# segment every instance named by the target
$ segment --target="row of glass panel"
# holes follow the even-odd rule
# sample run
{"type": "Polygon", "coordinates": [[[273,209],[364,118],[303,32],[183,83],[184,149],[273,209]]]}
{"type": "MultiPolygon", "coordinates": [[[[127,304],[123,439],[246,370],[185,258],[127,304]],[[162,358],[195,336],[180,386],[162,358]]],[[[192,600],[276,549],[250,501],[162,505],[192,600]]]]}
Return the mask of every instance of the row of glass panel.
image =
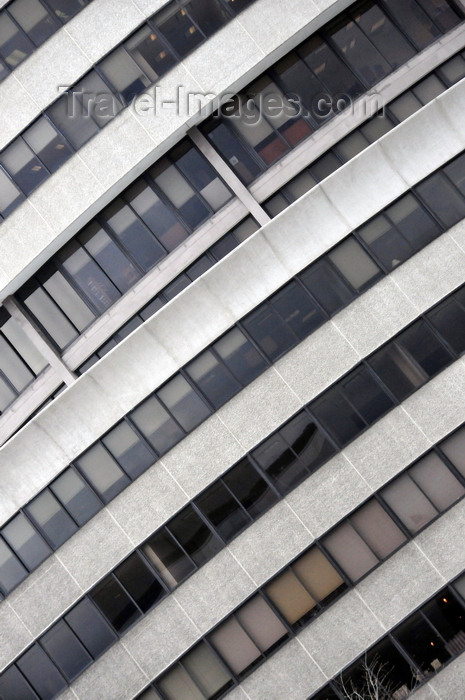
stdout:
{"type": "Polygon", "coordinates": [[[444,1],[379,0],[360,3],[288,54],[257,80],[223,106],[219,113],[203,124],[202,130],[213,145],[244,183],[248,184],[338,112],[352,105],[354,100],[412,57],[416,53],[460,21],[460,13],[444,1]]]}
{"type": "MultiPolygon", "coordinates": [[[[462,427],[391,481],[266,584],[260,593],[224,622],[158,682],[158,688],[168,700],[191,700],[195,698],[215,698],[234,682],[238,681],[274,649],[277,642],[286,639],[324,609],[339,595],[353,585],[465,494],[465,431],[462,427]],[[212,651],[212,646],[226,664],[223,675],[229,681],[216,686],[219,660],[212,651]],[[198,688],[200,666],[205,675],[198,688]],[[256,617],[258,629],[252,623],[256,617]]],[[[0,677],[0,696],[48,700],[57,694],[142,616],[221,549],[236,535],[283,497],[283,491],[276,489],[272,478],[257,466],[256,454],[243,459],[160,528],[48,631],[0,677]],[[26,681],[36,690],[36,696],[26,681]]],[[[316,434],[299,420],[293,419],[281,429],[298,455],[295,459],[304,462],[311,451],[316,434]]]]}
{"type": "MultiPolygon", "coordinates": [[[[154,15],[126,41],[112,52],[48,108],[32,125],[28,127],[0,153],[0,220],[8,216],[30,193],[59,168],[76,151],[119,113],[136,95],[155,82],[171,68],[254,0],[172,0],[154,15]]],[[[181,188],[180,199],[186,193],[181,188]]]]}
{"type": "Polygon", "coordinates": [[[152,268],[178,246],[203,222],[222,207],[233,195],[201,153],[186,139],[179,144],[140,177],[43,266],[15,295],[58,349],[62,350],[77,338],[92,322],[106,311],[126,292],[152,268]]]}
{"type": "Polygon", "coordinates": [[[340,141],[332,148],[291,180],[262,204],[269,216],[274,217],[352,158],[376,141],[389,131],[460,80],[465,77],[465,52],[461,51],[400,96],[388,104],[377,114],[340,141]]]}
{"type": "Polygon", "coordinates": [[[464,603],[465,599],[465,576],[461,575],[452,585],[443,589],[417,611],[387,635],[330,683],[317,693],[312,695],[308,700],[346,700],[348,692],[353,693],[353,697],[368,697],[369,677],[376,676],[378,684],[378,697],[395,700],[404,700],[424,682],[428,680],[453,658],[465,651],[464,603]]]}
{"type": "MultiPolygon", "coordinates": [[[[2,529],[0,541],[8,571],[13,566],[14,575],[0,576],[0,587],[6,594],[23,579],[83,524],[151,465],[274,362],[388,272],[393,263],[391,256],[383,262],[384,270],[360,243],[368,241],[380,258],[385,254],[408,257],[438,235],[440,229],[411,193],[407,194],[359,230],[311,265],[243,319],[131,412],[97,443],[73,462],[80,475],[70,468],[57,481],[70,479],[74,485],[69,494],[60,496],[46,489],[2,529]],[[49,512],[61,526],[56,527],[49,512]]],[[[314,415],[341,447],[384,413],[448,364],[464,351],[464,329],[463,292],[459,290],[393,341],[389,343],[311,405],[314,415]]],[[[438,187],[436,177],[446,184],[440,204],[449,216],[454,210],[455,187],[449,178],[465,178],[465,158],[463,154],[420,184],[417,190],[423,193],[438,187]]],[[[279,466],[287,449],[279,450],[280,441],[275,437],[261,449],[264,455],[256,460],[266,470],[273,470],[274,461],[279,466]]],[[[290,488],[307,475],[306,468],[295,466],[279,478],[281,489],[290,488]]],[[[320,443],[321,454],[316,455],[315,467],[333,452],[326,440],[320,443]]],[[[456,214],[461,220],[465,211],[456,214]]]]}
{"type": "Polygon", "coordinates": [[[53,34],[87,5],[92,1],[90,0],[11,0],[0,13],[0,82],[53,34]]]}
{"type": "MultiPolygon", "coordinates": [[[[243,180],[249,182],[333,115],[334,109],[323,115],[316,106],[322,101],[336,101],[340,109],[461,21],[464,13],[451,0],[363,0],[308,40],[242,93],[226,104],[221,111],[227,118],[211,120],[205,128],[209,138],[243,180]]],[[[173,0],[121,46],[113,51],[0,153],[0,216],[5,217],[19,205],[30,192],[60,167],[70,156],[120,112],[131,99],[156,81],[177,62],[253,0],[173,0]]]]}

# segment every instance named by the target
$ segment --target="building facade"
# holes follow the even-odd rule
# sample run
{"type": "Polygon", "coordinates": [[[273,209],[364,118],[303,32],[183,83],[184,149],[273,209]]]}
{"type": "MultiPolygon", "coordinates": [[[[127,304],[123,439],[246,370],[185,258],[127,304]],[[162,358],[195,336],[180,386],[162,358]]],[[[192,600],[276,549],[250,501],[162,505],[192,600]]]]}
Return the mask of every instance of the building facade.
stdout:
{"type": "Polygon", "coordinates": [[[0,0],[0,700],[343,700],[363,690],[369,668],[382,686],[378,700],[464,700],[465,689],[465,264],[465,1],[457,0],[153,0],[0,0]]]}

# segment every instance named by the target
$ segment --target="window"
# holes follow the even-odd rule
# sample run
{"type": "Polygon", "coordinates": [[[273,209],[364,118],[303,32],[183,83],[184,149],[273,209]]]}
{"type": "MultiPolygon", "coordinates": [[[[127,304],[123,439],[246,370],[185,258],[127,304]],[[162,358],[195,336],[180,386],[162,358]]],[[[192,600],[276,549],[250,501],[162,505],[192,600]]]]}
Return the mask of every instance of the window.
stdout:
{"type": "Polygon", "coordinates": [[[264,479],[260,476],[252,465],[247,457],[233,467],[222,479],[228,488],[239,501],[249,514],[252,519],[256,519],[278,501],[278,496],[264,479]]]}
{"type": "Polygon", "coordinates": [[[8,547],[3,540],[0,539],[0,588],[4,593],[8,593],[28,575],[28,571],[8,547]]]}
{"type": "Polygon", "coordinates": [[[206,418],[211,414],[211,410],[191,385],[187,382],[185,378],[178,374],[157,391],[157,395],[186,432],[190,432],[206,418]]]}
{"type": "Polygon", "coordinates": [[[301,556],[293,563],[292,568],[294,572],[316,602],[323,603],[329,602],[343,590],[348,587],[341,576],[320,549],[316,547],[312,547],[311,549],[301,556]]]}
{"type": "Polygon", "coordinates": [[[437,306],[436,309],[428,313],[427,317],[433,326],[447,342],[454,352],[460,355],[465,351],[465,295],[463,290],[459,290],[453,296],[437,306]]]}
{"type": "Polygon", "coordinates": [[[173,535],[197,566],[201,566],[218,552],[222,546],[220,541],[216,535],[210,530],[189,504],[176,516],[169,522],[168,527],[169,531],[173,535]]]}
{"type": "Polygon", "coordinates": [[[93,661],[91,657],[68,626],[64,621],[60,621],[45,634],[41,639],[41,644],[45,650],[67,679],[70,682],[89,665],[93,661]]]}
{"type": "Polygon", "coordinates": [[[270,584],[265,587],[265,592],[289,624],[293,625],[302,619],[307,620],[309,616],[316,606],[316,602],[312,597],[292,570],[288,569],[282,574],[274,579],[270,584]]]}
{"type": "Polygon", "coordinates": [[[90,595],[94,602],[117,632],[122,633],[132,625],[141,615],[140,611],[113,575],[110,575],[94,588],[90,595]]]}
{"type": "Polygon", "coordinates": [[[54,550],[64,542],[71,537],[74,532],[78,529],[76,524],[50,491],[45,490],[38,496],[27,506],[26,511],[31,518],[49,541],[54,550]]]}
{"type": "Polygon", "coordinates": [[[210,350],[207,350],[186,366],[186,371],[195,384],[199,387],[215,409],[219,408],[241,389],[241,385],[228,370],[210,350]]]}
{"type": "Polygon", "coordinates": [[[0,697],[5,698],[17,698],[21,700],[37,700],[37,696],[18,669],[14,666],[10,666],[0,677],[0,697]]]}
{"type": "Polygon", "coordinates": [[[135,553],[127,558],[124,563],[115,569],[115,575],[116,577],[144,613],[148,610],[165,596],[165,590],[153,573],[143,561],[138,553],[135,553]]]}
{"type": "Polygon", "coordinates": [[[85,598],[75,606],[64,618],[66,622],[87,649],[94,659],[100,655],[112,644],[116,637],[106,622],[101,614],[93,604],[89,598],[85,598]]]}
{"type": "Polygon", "coordinates": [[[154,566],[164,581],[171,589],[175,587],[197,568],[191,559],[170,534],[166,529],[158,532],[144,545],[143,550],[147,557],[154,566]]]}
{"type": "Polygon", "coordinates": [[[164,676],[157,684],[167,698],[174,700],[203,700],[217,697],[233,684],[230,674],[215,654],[203,640],[191,651],[181,659],[181,663],[177,665],[164,676]]]}
{"type": "Polygon", "coordinates": [[[307,477],[308,473],[315,469],[333,454],[334,448],[318,429],[309,415],[304,410],[282,428],[265,441],[252,452],[252,456],[271,479],[281,493],[286,493],[307,477]]]}
{"type": "Polygon", "coordinates": [[[229,542],[235,535],[246,527],[252,520],[224,484],[220,482],[212,485],[205,492],[195,499],[194,503],[199,509],[210,521],[222,538],[224,542],[229,542]]]}
{"type": "Polygon", "coordinates": [[[51,552],[50,548],[28,520],[23,513],[18,513],[7,525],[2,528],[1,533],[3,537],[22,561],[27,568],[31,571],[37,567],[51,552]]]}
{"type": "Polygon", "coordinates": [[[131,420],[154,448],[158,454],[163,454],[184,437],[185,433],[177,423],[155,397],[151,397],[143,402],[138,408],[131,412],[130,416],[131,420]]]}
{"type": "Polygon", "coordinates": [[[69,468],[50,485],[50,489],[68,511],[79,526],[81,526],[102,508],[102,503],[82,478],[73,468],[69,468]]]}
{"type": "Polygon", "coordinates": [[[98,443],[91,448],[77,459],[75,463],[97,492],[106,503],[113,498],[125,488],[130,482],[129,478],[107,451],[102,444],[98,443]]]}
{"type": "Polygon", "coordinates": [[[448,438],[440,444],[441,451],[449,458],[452,463],[465,478],[465,428],[461,428],[455,432],[452,436],[448,438]]]}
{"type": "Polygon", "coordinates": [[[412,533],[416,532],[437,516],[438,511],[424,493],[415,483],[408,474],[404,474],[396,479],[392,484],[381,491],[381,495],[383,499],[391,508],[401,521],[412,533]]]}
{"type": "Polygon", "coordinates": [[[51,700],[66,687],[67,683],[44,651],[40,648],[38,644],[33,644],[35,645],[19,658],[16,664],[20,670],[38,694],[41,700],[51,700]]]}
{"type": "Polygon", "coordinates": [[[118,463],[132,479],[135,479],[157,460],[156,458],[145,443],[136,433],[127,422],[123,421],[102,438],[102,442],[118,463]]]}

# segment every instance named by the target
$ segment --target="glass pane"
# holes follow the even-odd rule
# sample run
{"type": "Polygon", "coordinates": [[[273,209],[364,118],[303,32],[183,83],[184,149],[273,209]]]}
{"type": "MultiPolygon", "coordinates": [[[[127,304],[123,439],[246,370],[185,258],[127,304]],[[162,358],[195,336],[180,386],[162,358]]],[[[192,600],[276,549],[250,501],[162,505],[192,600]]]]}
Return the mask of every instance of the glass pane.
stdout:
{"type": "Polygon", "coordinates": [[[236,380],[224,365],[213,355],[211,351],[207,350],[186,366],[186,371],[193,381],[201,390],[216,409],[225,403],[241,389],[241,385],[236,380]]]}
{"type": "Polygon", "coordinates": [[[6,218],[25,198],[16,185],[11,180],[9,176],[0,168],[0,213],[6,218]]]}
{"type": "Polygon", "coordinates": [[[205,697],[193,680],[182,666],[178,665],[172,669],[162,678],[157,681],[157,686],[163,693],[164,698],[168,700],[205,700],[205,697]]]}
{"type": "Polygon", "coordinates": [[[278,496],[261,476],[257,472],[248,459],[249,458],[245,458],[232,468],[223,478],[223,480],[234,495],[241,503],[253,519],[256,519],[278,501],[278,496]]]}
{"type": "Polygon", "coordinates": [[[325,87],[329,95],[347,94],[354,98],[363,93],[362,85],[352,72],[321,37],[314,35],[298,49],[298,52],[325,87]]]}
{"type": "Polygon", "coordinates": [[[168,252],[172,251],[186,239],[189,234],[187,227],[176,217],[174,213],[158,196],[155,192],[144,180],[140,180],[125,192],[124,196],[138,215],[148,227],[168,252]]]}
{"type": "Polygon", "coordinates": [[[391,270],[407,259],[413,254],[414,250],[410,244],[396,231],[392,225],[384,215],[379,215],[369,223],[358,230],[358,234],[387,270],[391,270]]]}
{"type": "Polygon", "coordinates": [[[449,364],[453,358],[451,354],[443,345],[429,328],[423,320],[416,323],[398,337],[397,343],[410,353],[429,377],[432,377],[449,364]]]}
{"type": "Polygon", "coordinates": [[[399,401],[403,400],[417,388],[423,384],[427,379],[427,374],[418,366],[404,349],[393,342],[383,349],[379,351],[368,361],[370,365],[385,384],[393,393],[399,401]]]}
{"type": "MultiPolygon", "coordinates": [[[[352,69],[359,74],[367,87],[374,85],[391,72],[391,66],[367,38],[360,29],[355,22],[345,19],[329,32],[333,41],[347,61],[352,69]]],[[[358,14],[359,21],[362,19],[362,24],[368,29],[368,20],[364,21],[358,14]]]]}
{"type": "Polygon", "coordinates": [[[102,214],[103,221],[109,225],[124,248],[129,252],[144,271],[148,270],[166,255],[165,250],[131,209],[120,199],[116,199],[102,214]]]}
{"type": "Polygon", "coordinates": [[[318,602],[325,602],[337,592],[346,586],[340,575],[324,555],[317,547],[313,547],[306,553],[293,563],[292,568],[313,597],[318,602]]]}
{"type": "Polygon", "coordinates": [[[282,428],[279,433],[291,447],[294,452],[299,456],[302,463],[311,471],[315,470],[319,466],[329,457],[335,452],[334,448],[317,427],[312,419],[306,411],[302,411],[282,428]]]}
{"type": "Polygon", "coordinates": [[[273,361],[293,347],[297,344],[298,340],[294,333],[271,305],[267,302],[260,305],[257,310],[248,315],[242,322],[243,326],[264,353],[273,361]]]}
{"type": "Polygon", "coordinates": [[[61,251],[57,256],[61,263],[72,279],[74,283],[97,310],[99,314],[104,312],[120,297],[120,293],[109,279],[83,248],[79,246],[77,242],[72,242],[61,251]]]}
{"type": "Polygon", "coordinates": [[[21,138],[17,138],[10,146],[3,150],[0,156],[0,162],[26,195],[30,194],[41,182],[48,178],[49,174],[43,165],[27,145],[21,138]]]}
{"type": "Polygon", "coordinates": [[[68,624],[91,654],[94,659],[100,656],[115,640],[116,636],[105,621],[101,614],[87,597],[85,598],[72,609],[64,618],[68,624]]]}
{"type": "Polygon", "coordinates": [[[2,530],[2,534],[4,538],[30,571],[36,568],[51,552],[49,547],[36,530],[24,515],[20,513],[11,520],[2,530]]]}
{"type": "Polygon", "coordinates": [[[143,547],[144,552],[147,557],[153,564],[167,585],[171,588],[173,588],[195,570],[195,566],[192,561],[188,558],[167,532],[161,531],[154,535],[143,547]]]}
{"type": "Polygon", "coordinates": [[[51,700],[68,685],[54,665],[42,649],[36,643],[34,646],[17,660],[16,664],[21,671],[36,691],[42,700],[51,700]]]}
{"type": "Polygon", "coordinates": [[[427,15],[421,9],[415,0],[381,0],[381,4],[385,6],[391,13],[395,20],[402,28],[404,32],[417,47],[421,49],[431,43],[434,39],[440,35],[440,31],[435,27],[427,15]]]}
{"type": "Polygon", "coordinates": [[[386,412],[395,404],[380,386],[370,372],[363,367],[354,371],[341,381],[340,385],[343,389],[345,394],[369,426],[386,412]]]}
{"type": "Polygon", "coordinates": [[[128,103],[137,95],[139,94],[153,82],[152,78],[147,77],[136,62],[122,46],[109,54],[109,56],[98,64],[99,69],[108,80],[116,93],[120,93],[124,100],[128,103]]]}
{"type": "Polygon", "coordinates": [[[264,164],[259,164],[255,158],[250,154],[234,131],[231,123],[227,121],[218,123],[216,120],[208,125],[209,130],[208,135],[209,139],[223,157],[233,169],[242,182],[248,184],[254,180],[265,168],[264,164]]]}
{"type": "Polygon", "coordinates": [[[70,513],[80,527],[102,508],[102,504],[96,495],[84,481],[74,470],[70,468],[65,471],[56,481],[51,484],[50,488],[57,497],[70,513]]]}
{"type": "Polygon", "coordinates": [[[257,595],[244,605],[240,607],[236,614],[237,619],[248,634],[262,652],[266,652],[273,648],[278,642],[289,636],[285,627],[262,596],[257,595]]]}
{"type": "Polygon", "coordinates": [[[221,482],[211,485],[202,495],[196,498],[194,502],[199,509],[210,521],[225,542],[229,542],[235,535],[246,527],[251,521],[247,514],[229,492],[221,482]]]}
{"type": "Polygon", "coordinates": [[[214,632],[209,635],[208,639],[216,650],[225,661],[234,673],[241,674],[262,657],[259,649],[250,638],[234,617],[232,617],[217,628],[214,632]]]}
{"type": "Polygon", "coordinates": [[[66,22],[87,4],[90,0],[47,0],[48,5],[53,9],[57,17],[64,23],[66,22]]]}
{"type": "Polygon", "coordinates": [[[41,644],[64,675],[70,682],[91,663],[92,659],[68,626],[61,620],[45,634],[41,638],[41,644]]]}
{"type": "Polygon", "coordinates": [[[153,31],[150,26],[145,25],[137,32],[125,43],[125,47],[135,60],[142,70],[152,83],[157,81],[159,77],[168,71],[176,62],[175,58],[158,36],[153,31]]]}
{"type": "Polygon", "coordinates": [[[259,447],[252,452],[252,456],[267,474],[280,492],[286,493],[308,476],[308,470],[291,449],[287,443],[278,433],[269,438],[259,447]]]}
{"type": "MultiPolygon", "coordinates": [[[[53,268],[49,271],[53,274],[44,273],[44,280],[43,285],[46,290],[53,300],[61,309],[72,324],[81,332],[91,324],[95,319],[97,314],[89,308],[80,295],[73,286],[65,277],[62,272],[56,271],[53,268]]],[[[45,307],[43,312],[47,313],[48,309],[45,307]]],[[[54,304],[50,304],[50,308],[54,308],[54,304]]],[[[68,266],[71,271],[72,264],[68,266]]],[[[58,318],[62,315],[58,313],[58,318]]]]}
{"type": "Polygon", "coordinates": [[[85,109],[71,91],[55,102],[52,106],[48,108],[46,114],[76,151],[98,132],[99,128],[93,119],[86,113],[85,109]]]}
{"type": "Polygon", "coordinates": [[[311,410],[323,425],[337,441],[340,446],[344,445],[358,435],[366,426],[364,422],[342,395],[338,387],[325,392],[322,397],[311,404],[311,410]]]}
{"type": "Polygon", "coordinates": [[[354,293],[347,283],[337,274],[326,260],[322,260],[311,266],[310,269],[300,275],[300,279],[328,314],[332,315],[345,306],[355,297],[354,293]]]}
{"type": "Polygon", "coordinates": [[[465,155],[461,155],[452,161],[449,165],[444,168],[444,171],[463,195],[465,196],[465,155]]]}
{"type": "Polygon", "coordinates": [[[197,393],[181,375],[177,375],[160,389],[157,394],[185,431],[190,432],[211,414],[211,410],[197,393]]]}
{"type": "Polygon", "coordinates": [[[267,595],[285,618],[289,624],[294,624],[302,618],[306,620],[316,604],[315,600],[311,596],[302,584],[291,570],[287,570],[264,588],[267,595]]]}
{"type": "Polygon", "coordinates": [[[268,364],[263,357],[246,337],[239,328],[234,328],[226,334],[213,345],[214,348],[225,364],[244,387],[262,373],[268,364]]]}
{"type": "MultiPolygon", "coordinates": [[[[216,172],[208,162],[194,147],[189,145],[187,141],[173,151],[171,155],[175,159],[177,168],[184,174],[213,210],[216,211],[222,207],[231,197],[231,192],[220,179],[216,172]]],[[[211,12],[213,8],[209,7],[207,12],[211,12]]]]}
{"type": "Polygon", "coordinates": [[[23,138],[32,150],[40,159],[51,173],[55,172],[72,154],[73,152],[69,145],[64,138],[52,125],[44,116],[37,121],[23,133],[23,138]]]}
{"type": "Polygon", "coordinates": [[[18,65],[34,51],[34,46],[28,38],[15,24],[5,11],[0,14],[0,55],[12,71],[18,65]]]}
{"type": "Polygon", "coordinates": [[[409,475],[428,497],[439,511],[443,511],[465,494],[465,489],[437,455],[433,452],[428,455],[415,464],[409,471],[409,475]]]}
{"type": "Polygon", "coordinates": [[[432,19],[442,32],[447,32],[460,21],[460,17],[452,7],[448,0],[418,0],[419,4],[432,19]]]}
{"type": "Polygon", "coordinates": [[[394,632],[393,635],[401,644],[426,675],[433,673],[450,657],[445,650],[443,642],[419,612],[409,618],[404,624],[399,626],[394,632]]]}
{"type": "MultiPolygon", "coordinates": [[[[186,9],[181,9],[177,3],[173,6],[169,5],[166,9],[157,13],[153,20],[176,52],[181,58],[189,53],[200,43],[204,40],[204,35],[197,27],[186,9]]],[[[183,5],[189,9],[189,3],[183,2],[183,5]]]]}
{"type": "Polygon", "coordinates": [[[127,472],[131,479],[135,479],[157,460],[156,458],[145,443],[125,421],[123,421],[107,434],[102,440],[103,443],[111,453],[118,463],[127,472]]]}
{"type": "Polygon", "coordinates": [[[439,235],[442,232],[439,226],[427,212],[422,209],[421,205],[417,202],[413,196],[409,194],[400,199],[398,202],[387,209],[386,213],[397,228],[406,238],[415,250],[420,250],[439,235]]]}
{"type": "Polygon", "coordinates": [[[202,642],[190,652],[182,659],[182,663],[199,686],[207,698],[215,698],[233,683],[230,675],[215,653],[203,642],[202,642]]]}
{"type": "Polygon", "coordinates": [[[0,538],[0,586],[4,594],[7,594],[27,576],[28,572],[17,558],[11,551],[4,542],[0,538]]]}
{"type": "Polygon", "coordinates": [[[442,65],[438,71],[445,80],[447,85],[453,85],[464,77],[465,77],[465,59],[459,55],[454,57],[450,60],[442,65]]]}
{"type": "Polygon", "coordinates": [[[446,229],[449,228],[465,217],[465,200],[441,173],[437,173],[429,178],[421,184],[417,186],[416,190],[425,203],[438,218],[446,229]]]}
{"type": "Polygon", "coordinates": [[[300,340],[306,337],[324,322],[325,317],[305,290],[296,282],[291,282],[286,285],[282,291],[270,298],[270,305],[276,309],[288,327],[290,327],[300,340]]]}
{"type": "Polygon", "coordinates": [[[355,582],[378,564],[379,560],[378,558],[348,522],[345,522],[329,535],[322,539],[322,543],[351,580],[355,582]]]}
{"type": "Polygon", "coordinates": [[[156,163],[154,167],[149,171],[150,175],[161,190],[166,196],[191,228],[195,228],[209,216],[209,210],[199,197],[189,182],[171,162],[166,159],[162,159],[156,163]]]}
{"type": "Polygon", "coordinates": [[[76,525],[65,510],[48,490],[45,490],[26,507],[27,512],[47,537],[54,549],[58,548],[61,544],[71,537],[74,532],[78,529],[76,525]]]}
{"type": "Polygon", "coordinates": [[[439,445],[442,451],[450,460],[463,476],[465,476],[465,428],[462,428],[449,437],[439,445]]]}
{"type": "Polygon", "coordinates": [[[146,400],[129,415],[131,419],[137,427],[159,454],[163,454],[184,437],[185,433],[181,428],[161,405],[159,401],[153,396],[146,400]]]}
{"type": "Polygon", "coordinates": [[[37,700],[37,697],[18,669],[13,665],[8,668],[0,677],[0,697],[7,699],[10,698],[17,700],[37,700]]]}
{"type": "Polygon", "coordinates": [[[437,76],[433,74],[424,79],[413,88],[413,91],[423,104],[427,104],[445,91],[445,87],[441,80],[437,76]]]}
{"type": "Polygon", "coordinates": [[[439,305],[436,310],[432,311],[427,315],[428,319],[441,335],[457,354],[462,354],[465,350],[465,309],[458,303],[456,299],[452,298],[439,305]]]}
{"type": "Polygon", "coordinates": [[[381,492],[381,496],[408,529],[414,533],[420,529],[436,516],[438,512],[432,504],[409,477],[408,475],[402,475],[396,479],[393,483],[385,488],[381,492]]]}
{"type": "Polygon", "coordinates": [[[101,227],[94,223],[84,229],[78,239],[90,255],[100,266],[120,292],[124,293],[134,285],[137,280],[141,277],[141,273],[101,227]]]}
{"type": "Polygon", "coordinates": [[[379,558],[383,559],[405,542],[407,538],[380,504],[374,499],[372,499],[350,516],[350,522],[359,534],[379,558]]]}
{"type": "Polygon", "coordinates": [[[110,575],[94,588],[90,596],[117,632],[121,633],[133,624],[141,615],[141,613],[130,599],[120,584],[110,575]]]}
{"type": "Polygon", "coordinates": [[[76,460],[75,463],[84,474],[84,475],[104,501],[109,501],[124,489],[131,482],[127,476],[101,444],[98,443],[76,460]]]}
{"type": "Polygon", "coordinates": [[[218,0],[191,0],[187,5],[189,13],[206,36],[210,36],[230,20],[230,16],[225,10],[218,0]]]}
{"type": "Polygon", "coordinates": [[[335,248],[328,256],[335,266],[344,277],[356,290],[361,291],[378,278],[381,274],[380,269],[354,238],[350,238],[335,248]]]}
{"type": "MultiPolygon", "coordinates": [[[[365,33],[378,50],[387,60],[392,68],[396,68],[405,63],[416,53],[413,48],[398,29],[394,25],[375,3],[369,3],[368,7],[362,11],[353,13],[354,18],[359,26],[365,33]]],[[[373,71],[378,81],[380,77],[380,72],[377,65],[373,67],[373,71]]]]}
{"type": "Polygon", "coordinates": [[[189,505],[170,521],[168,527],[170,531],[188,554],[189,554],[197,566],[201,566],[218,552],[222,548],[222,544],[218,538],[206,525],[189,505]]]}
{"type": "Polygon", "coordinates": [[[142,560],[138,553],[136,552],[115,569],[115,575],[131,596],[143,612],[146,612],[166,595],[165,591],[153,573],[142,560]]]}
{"type": "Polygon", "coordinates": [[[337,143],[335,147],[335,150],[343,162],[347,162],[365,149],[369,144],[368,140],[363,135],[360,130],[356,130],[348,136],[337,143]]]}

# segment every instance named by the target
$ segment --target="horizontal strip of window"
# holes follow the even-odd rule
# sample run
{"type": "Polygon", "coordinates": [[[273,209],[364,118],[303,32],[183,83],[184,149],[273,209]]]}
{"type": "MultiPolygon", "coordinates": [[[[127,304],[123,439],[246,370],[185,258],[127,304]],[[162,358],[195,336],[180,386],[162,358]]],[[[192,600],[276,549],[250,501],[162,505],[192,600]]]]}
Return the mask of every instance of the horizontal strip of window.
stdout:
{"type": "MultiPolygon", "coordinates": [[[[15,563],[16,576],[4,579],[0,570],[0,592],[7,594],[91,517],[193,430],[276,361],[391,270],[439,235],[442,229],[412,193],[408,193],[312,264],[234,326],[141,403],[84,453],[53,482],[0,530],[0,537],[11,547],[10,556],[15,563]],[[49,509],[41,507],[42,521],[30,516],[31,507],[42,499],[49,509]],[[71,482],[61,497],[53,484],[71,482]]],[[[321,444],[321,453],[316,453],[313,469],[355,437],[465,351],[465,318],[463,290],[459,290],[393,340],[384,345],[346,377],[309,404],[313,417],[309,418],[321,444]],[[317,425],[321,425],[331,438],[324,437],[317,425]]],[[[465,199],[461,211],[454,212],[453,202],[458,192],[452,182],[460,182],[465,194],[465,153],[416,186],[419,193],[438,187],[437,178],[446,183],[441,202],[448,216],[456,215],[459,220],[465,216],[465,199]]],[[[291,487],[307,476],[310,470],[299,467],[296,473],[276,477],[284,492],[286,483],[291,487]]],[[[261,465],[266,470],[272,467],[263,455],[261,465]]]]}
{"type": "MultiPolygon", "coordinates": [[[[465,76],[465,52],[459,52],[410,89],[402,94],[387,106],[380,115],[375,116],[362,127],[355,130],[324,155],[294,178],[270,198],[263,205],[268,214],[273,217],[282,211],[317,184],[392,128],[465,76]]],[[[117,331],[76,370],[79,375],[86,371],[160,308],[255,231],[257,226],[250,217],[224,236],[149,302],[117,331]]],[[[7,388],[5,399],[0,404],[0,414],[13,400],[7,388]]],[[[47,400],[29,416],[27,422],[51,399],[47,400]]],[[[89,283],[88,288],[98,287],[98,280],[94,279],[94,283],[89,283]]],[[[79,287],[75,287],[76,293],[80,293],[79,287]]],[[[72,285],[72,279],[68,277],[68,282],[72,285]]]]}
{"type": "Polygon", "coordinates": [[[172,0],[155,14],[66,93],[61,95],[45,112],[0,152],[0,222],[16,209],[30,193],[55,172],[85,143],[102,129],[137,95],[156,82],[169,70],[224,25],[256,0],[172,0]]]}
{"type": "MultiPolygon", "coordinates": [[[[362,0],[323,28],[247,89],[247,94],[233,99],[221,110],[229,119],[214,120],[208,125],[209,137],[243,181],[248,182],[309,135],[336,112],[320,115],[317,106],[324,95],[336,102],[338,110],[370,88],[463,20],[463,10],[451,0],[410,0],[409,5],[381,0],[367,2],[362,0]],[[281,108],[276,114],[276,101],[271,110],[267,105],[270,97],[280,100],[281,108]]],[[[40,184],[59,168],[68,158],[118,114],[134,97],[156,82],[171,68],[254,0],[173,0],[112,52],[55,102],[29,127],[0,153],[0,217],[5,218],[40,184]]]]}
{"type": "Polygon", "coordinates": [[[463,573],[450,584],[444,588],[361,656],[335,679],[308,700],[344,700],[348,697],[365,697],[362,693],[367,684],[369,675],[377,679],[380,698],[388,697],[394,700],[403,700],[429,680],[449,662],[465,651],[465,575],[463,573]]]}
{"type": "Polygon", "coordinates": [[[54,346],[61,352],[141,279],[153,267],[187,239],[196,228],[224,206],[233,197],[232,193],[206,159],[186,138],[152,166],[86,226],[56,254],[14,295],[54,346]]]}
{"type": "Polygon", "coordinates": [[[93,0],[11,0],[0,13],[0,82],[4,79],[50,37],[93,0]]]}
{"type": "MultiPolygon", "coordinates": [[[[462,426],[400,473],[310,546],[264,585],[158,679],[155,685],[164,700],[214,700],[240,681],[284,642],[304,627],[336,600],[465,496],[465,430],[462,426]]],[[[37,699],[27,680],[43,700],[51,699],[84,670],[146,613],[282,497],[252,453],[205,490],[148,539],[98,584],[0,676],[0,694],[13,697],[37,699]],[[40,662],[41,674],[34,671],[40,662]]],[[[294,451],[293,460],[305,460],[314,437],[306,424],[293,420],[282,431],[287,431],[288,452],[294,451]]],[[[151,697],[146,689],[139,699],[151,697]]]]}

